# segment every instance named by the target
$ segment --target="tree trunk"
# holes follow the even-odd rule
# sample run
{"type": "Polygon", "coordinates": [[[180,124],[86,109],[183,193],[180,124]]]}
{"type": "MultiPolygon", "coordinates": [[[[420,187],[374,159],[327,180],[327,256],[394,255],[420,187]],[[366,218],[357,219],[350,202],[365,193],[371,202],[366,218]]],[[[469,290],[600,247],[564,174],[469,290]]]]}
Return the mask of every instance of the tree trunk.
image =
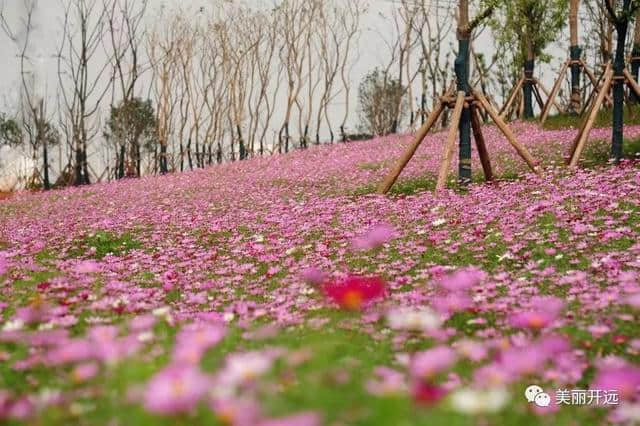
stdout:
{"type": "Polygon", "coordinates": [[[181,140],[179,145],[180,157],[180,171],[183,172],[184,170],[184,150],[182,141],[181,140]]]}
{"type": "MultiPolygon", "coordinates": [[[[581,58],[582,50],[579,46],[578,27],[578,16],[579,0],[570,0],[570,13],[569,17],[570,33],[570,57],[572,61],[577,61],[581,58]]],[[[580,76],[581,67],[576,63],[572,63],[571,68],[571,100],[570,105],[572,114],[579,114],[581,110],[581,103],[580,76]]]]}
{"type": "Polygon", "coordinates": [[[118,179],[120,179],[124,178],[125,172],[125,154],[126,150],[124,145],[121,145],[120,148],[119,158],[119,162],[118,179]]]}
{"type": "Polygon", "coordinates": [[[45,190],[51,189],[49,174],[48,148],[46,138],[42,138],[43,156],[43,185],[45,190]]]}
{"type": "Polygon", "coordinates": [[[160,173],[164,175],[168,173],[167,154],[167,148],[166,144],[162,143],[160,147],[160,173]]]}
{"type": "Polygon", "coordinates": [[[533,79],[535,60],[534,55],[532,49],[529,50],[524,66],[525,81],[523,89],[524,93],[524,119],[530,119],[534,118],[533,101],[533,79]]]}
{"type": "Polygon", "coordinates": [[[239,140],[239,158],[241,161],[246,159],[247,158],[247,154],[243,139],[242,133],[239,125],[237,125],[236,128],[239,140]]]}
{"type": "MultiPolygon", "coordinates": [[[[469,52],[470,36],[469,21],[468,0],[461,0],[460,5],[458,35],[459,48],[458,55],[455,61],[455,72],[457,79],[457,87],[458,91],[463,91],[468,97],[471,93],[468,81],[469,69],[469,52]]],[[[471,110],[467,103],[464,108],[463,108],[459,125],[459,183],[465,185],[471,182],[471,110]]]]}
{"type": "MultiPolygon", "coordinates": [[[[635,80],[638,81],[640,74],[640,9],[636,15],[636,19],[634,31],[634,37],[633,46],[631,54],[631,73],[635,80]]],[[[640,103],[640,99],[632,90],[631,97],[631,101],[634,105],[640,103]]]]}
{"type": "Polygon", "coordinates": [[[81,144],[77,143],[75,151],[75,156],[76,158],[74,168],[75,176],[74,185],[79,186],[83,184],[82,161],[82,151],[81,144]]]}
{"type": "Polygon", "coordinates": [[[137,177],[141,177],[141,150],[139,142],[136,142],[135,146],[136,162],[136,173],[137,177]]]}
{"type": "Polygon", "coordinates": [[[193,170],[193,162],[191,152],[191,139],[189,138],[188,140],[186,149],[187,153],[188,162],[190,170],[193,170]]]}
{"type": "Polygon", "coordinates": [[[86,132],[83,136],[82,155],[83,177],[83,183],[84,185],[88,185],[91,183],[90,180],[88,168],[87,141],[87,137],[86,132]]]}
{"type": "MultiPolygon", "coordinates": [[[[628,18],[624,18],[616,24],[617,38],[617,44],[615,58],[613,67],[614,71],[613,94],[613,123],[611,157],[616,164],[620,162],[623,156],[623,131],[624,109],[623,105],[624,101],[624,86],[623,72],[625,68],[625,49],[626,35],[628,27],[628,18]]],[[[631,1],[625,0],[625,4],[631,1]]]]}
{"type": "Polygon", "coordinates": [[[289,149],[289,141],[290,137],[289,128],[289,122],[285,123],[285,153],[288,153],[289,149]]]}

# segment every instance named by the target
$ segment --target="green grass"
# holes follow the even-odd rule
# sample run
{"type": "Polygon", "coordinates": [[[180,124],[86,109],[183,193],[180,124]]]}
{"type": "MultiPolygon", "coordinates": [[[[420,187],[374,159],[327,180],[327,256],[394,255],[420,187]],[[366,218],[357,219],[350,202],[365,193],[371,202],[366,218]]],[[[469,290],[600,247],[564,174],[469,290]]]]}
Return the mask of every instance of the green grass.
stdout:
{"type": "Polygon", "coordinates": [[[132,250],[142,248],[142,243],[134,239],[133,235],[129,233],[118,235],[105,231],[99,231],[86,237],[76,243],[74,248],[69,253],[71,257],[80,257],[84,255],[98,259],[101,259],[110,254],[118,256],[126,253],[132,250]]]}
{"type": "MultiPolygon", "coordinates": [[[[544,122],[543,128],[549,130],[554,130],[570,128],[578,128],[586,118],[586,113],[581,116],[563,113],[551,116],[544,122]]],[[[624,123],[630,125],[640,125],[640,107],[636,106],[625,106],[624,111],[624,123]]],[[[602,109],[597,115],[594,125],[595,128],[602,128],[611,127],[612,121],[612,109],[602,109]]]]}

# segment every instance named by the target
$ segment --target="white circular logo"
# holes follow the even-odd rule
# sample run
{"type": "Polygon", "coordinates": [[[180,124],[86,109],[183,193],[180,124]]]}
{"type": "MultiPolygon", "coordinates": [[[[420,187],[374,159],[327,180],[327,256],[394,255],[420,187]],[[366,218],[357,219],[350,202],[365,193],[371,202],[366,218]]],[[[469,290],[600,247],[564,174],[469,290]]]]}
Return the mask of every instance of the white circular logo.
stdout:
{"type": "Polygon", "coordinates": [[[536,385],[531,385],[526,388],[525,393],[525,397],[529,403],[534,403],[540,407],[548,407],[551,402],[551,398],[549,394],[544,392],[544,391],[540,386],[536,385]]]}

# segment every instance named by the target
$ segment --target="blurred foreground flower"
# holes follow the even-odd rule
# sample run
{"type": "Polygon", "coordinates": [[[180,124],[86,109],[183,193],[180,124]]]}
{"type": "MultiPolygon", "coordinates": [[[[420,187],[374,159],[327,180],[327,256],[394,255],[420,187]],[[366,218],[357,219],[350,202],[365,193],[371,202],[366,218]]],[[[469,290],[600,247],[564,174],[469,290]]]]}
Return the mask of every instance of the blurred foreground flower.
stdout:
{"type": "Polygon", "coordinates": [[[452,349],[445,346],[438,346],[415,354],[411,364],[411,372],[413,376],[425,379],[429,379],[431,378],[440,372],[452,366],[457,360],[457,353],[452,349]]]}
{"type": "Polygon", "coordinates": [[[324,284],[324,290],[327,297],[345,309],[357,311],[362,309],[367,303],[384,297],[386,292],[385,287],[385,283],[382,279],[375,277],[369,277],[349,276],[343,281],[324,284]]]}
{"type": "Polygon", "coordinates": [[[175,364],[167,367],[155,375],[148,384],[144,396],[144,405],[147,410],[154,413],[165,414],[174,414],[193,410],[199,402],[205,395],[210,385],[210,380],[197,367],[187,364],[175,364]]]}
{"type": "Polygon", "coordinates": [[[445,397],[447,393],[446,389],[440,386],[432,384],[426,381],[420,380],[414,385],[413,390],[413,397],[415,401],[421,404],[426,405],[433,405],[437,403],[445,397]]]}
{"type": "Polygon", "coordinates": [[[378,224],[370,229],[362,235],[353,239],[352,242],[352,247],[357,250],[367,250],[379,247],[396,237],[396,232],[393,227],[387,224],[378,224]]]}
{"type": "Polygon", "coordinates": [[[458,390],[453,393],[450,398],[451,404],[454,410],[466,414],[495,413],[499,411],[506,405],[509,400],[509,395],[506,389],[500,387],[488,389],[475,389],[467,388],[458,390]]]}
{"type": "Polygon", "coordinates": [[[617,391],[621,399],[626,400],[634,399],[639,395],[640,387],[640,368],[628,365],[615,366],[606,366],[600,369],[590,387],[592,389],[609,390],[613,390],[617,391]]]}
{"type": "Polygon", "coordinates": [[[402,330],[423,332],[439,328],[442,322],[440,315],[428,308],[424,307],[415,309],[406,307],[391,309],[387,314],[387,320],[391,328],[395,330],[402,330]]]}
{"type": "Polygon", "coordinates": [[[551,296],[535,298],[531,303],[529,309],[518,312],[511,316],[510,321],[512,326],[521,328],[538,329],[546,328],[554,322],[558,317],[563,307],[563,303],[561,299],[551,296]]]}

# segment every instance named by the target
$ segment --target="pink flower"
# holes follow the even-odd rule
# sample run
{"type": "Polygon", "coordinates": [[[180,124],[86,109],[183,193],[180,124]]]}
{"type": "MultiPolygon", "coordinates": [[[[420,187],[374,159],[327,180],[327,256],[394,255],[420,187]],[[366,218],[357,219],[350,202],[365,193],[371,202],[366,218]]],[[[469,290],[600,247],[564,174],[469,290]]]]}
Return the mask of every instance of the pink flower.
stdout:
{"type": "Polygon", "coordinates": [[[441,280],[439,284],[443,288],[452,292],[465,291],[477,285],[483,277],[484,273],[478,269],[472,268],[459,270],[441,280]]]}
{"type": "Polygon", "coordinates": [[[302,413],[290,416],[266,420],[259,422],[258,426],[321,426],[321,418],[318,414],[311,412],[308,413],[302,413]]]}
{"type": "Polygon", "coordinates": [[[50,365],[60,365],[73,362],[86,361],[92,359],[95,354],[95,348],[93,343],[87,340],[81,339],[76,339],[64,342],[63,342],[57,347],[48,352],[46,358],[50,365]]]}
{"type": "Polygon", "coordinates": [[[98,365],[92,361],[87,363],[81,364],[74,368],[71,374],[74,381],[79,383],[84,382],[91,379],[91,378],[95,377],[98,372],[98,365]]]}
{"type": "Polygon", "coordinates": [[[362,235],[353,239],[352,244],[353,248],[357,250],[367,250],[379,247],[397,236],[393,227],[387,224],[378,224],[370,229],[362,235]]]}
{"type": "Polygon", "coordinates": [[[408,389],[408,384],[407,386],[405,375],[393,369],[386,367],[375,367],[377,368],[373,371],[377,378],[368,380],[366,384],[366,389],[370,394],[378,396],[384,396],[405,393],[408,389]]]}
{"type": "Polygon", "coordinates": [[[130,321],[129,326],[130,330],[134,332],[142,332],[150,330],[154,326],[156,322],[156,317],[151,314],[147,314],[145,315],[141,315],[134,318],[130,321]]]}
{"type": "Polygon", "coordinates": [[[221,324],[208,324],[206,325],[199,325],[195,328],[182,330],[177,336],[173,354],[173,358],[174,362],[195,364],[199,363],[202,357],[207,350],[214,346],[222,340],[226,333],[226,328],[221,324]]]}
{"type": "Polygon", "coordinates": [[[484,360],[488,354],[488,350],[486,346],[479,342],[467,339],[456,342],[455,348],[460,355],[467,358],[472,361],[477,362],[484,360]]]}
{"type": "Polygon", "coordinates": [[[326,277],[324,273],[319,269],[314,267],[310,267],[305,269],[301,272],[301,276],[303,280],[309,284],[314,285],[321,285],[325,281],[326,277]]]}
{"type": "Polygon", "coordinates": [[[193,410],[205,395],[210,384],[209,378],[201,373],[199,369],[189,364],[173,364],[162,370],[153,377],[148,384],[144,396],[144,407],[150,412],[167,415],[185,412],[193,410]]]}
{"type": "Polygon", "coordinates": [[[433,306],[435,310],[442,314],[450,314],[469,309],[473,304],[471,297],[464,293],[460,292],[453,292],[448,294],[435,297],[433,300],[433,306]]]}
{"type": "Polygon", "coordinates": [[[442,371],[452,366],[457,360],[457,356],[454,350],[445,346],[439,346],[434,348],[415,354],[411,364],[411,373],[414,377],[425,378],[430,378],[442,371]]]}
{"type": "Polygon", "coordinates": [[[507,373],[513,377],[539,373],[545,363],[548,359],[548,354],[538,350],[534,345],[533,347],[511,348],[502,352],[500,359],[500,365],[507,373]]]}
{"type": "Polygon", "coordinates": [[[73,271],[79,274],[87,274],[99,272],[101,269],[100,265],[96,262],[92,260],[86,260],[78,263],[74,266],[73,271]]]}
{"type": "Polygon", "coordinates": [[[599,339],[600,338],[611,331],[609,327],[603,324],[599,325],[592,325],[587,328],[587,329],[595,339],[599,339]]]}
{"type": "Polygon", "coordinates": [[[216,399],[210,405],[218,420],[224,425],[243,426],[254,426],[259,422],[260,414],[260,407],[258,403],[251,399],[245,398],[237,399],[230,398],[226,399],[216,399]]]}
{"type": "Polygon", "coordinates": [[[516,313],[511,316],[510,321],[512,326],[521,328],[540,329],[545,328],[552,324],[557,318],[562,310],[563,306],[563,301],[556,297],[548,296],[533,298],[528,309],[516,313]]]}
{"type": "Polygon", "coordinates": [[[8,270],[8,263],[6,259],[3,255],[0,255],[0,276],[5,274],[8,270]]]}
{"type": "Polygon", "coordinates": [[[530,311],[524,312],[517,313],[511,316],[510,321],[511,325],[515,327],[522,328],[541,329],[550,325],[556,318],[556,317],[549,313],[544,311],[530,311]]]}
{"type": "Polygon", "coordinates": [[[367,304],[374,300],[379,299],[384,297],[386,293],[384,280],[376,277],[361,277],[351,275],[341,282],[326,283],[324,287],[325,295],[344,309],[357,311],[360,310],[367,304]]]}
{"type": "Polygon", "coordinates": [[[640,389],[640,368],[627,365],[621,365],[601,368],[591,384],[590,388],[609,391],[612,390],[617,391],[621,399],[631,399],[637,396],[640,389]]]}
{"type": "Polygon", "coordinates": [[[631,306],[637,309],[640,309],[640,293],[636,293],[628,297],[626,303],[631,306]]]}

